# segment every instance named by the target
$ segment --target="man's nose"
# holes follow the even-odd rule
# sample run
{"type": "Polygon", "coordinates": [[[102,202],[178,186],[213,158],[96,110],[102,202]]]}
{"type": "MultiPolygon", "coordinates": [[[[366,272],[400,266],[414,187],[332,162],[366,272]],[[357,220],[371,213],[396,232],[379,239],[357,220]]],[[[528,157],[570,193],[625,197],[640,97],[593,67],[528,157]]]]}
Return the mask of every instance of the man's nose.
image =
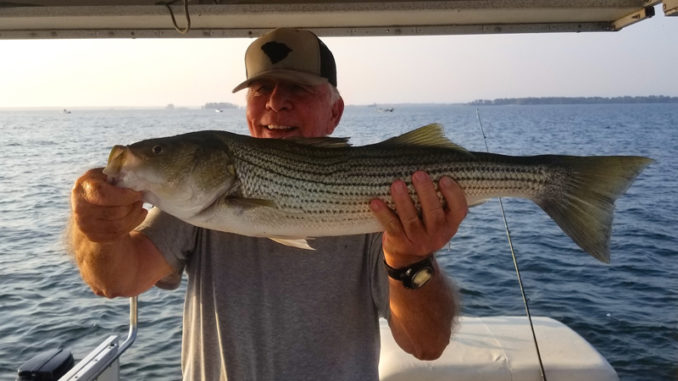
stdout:
{"type": "Polygon", "coordinates": [[[292,105],[290,94],[288,90],[283,86],[276,84],[272,90],[269,96],[267,103],[267,107],[274,111],[288,110],[291,109],[292,105]]]}

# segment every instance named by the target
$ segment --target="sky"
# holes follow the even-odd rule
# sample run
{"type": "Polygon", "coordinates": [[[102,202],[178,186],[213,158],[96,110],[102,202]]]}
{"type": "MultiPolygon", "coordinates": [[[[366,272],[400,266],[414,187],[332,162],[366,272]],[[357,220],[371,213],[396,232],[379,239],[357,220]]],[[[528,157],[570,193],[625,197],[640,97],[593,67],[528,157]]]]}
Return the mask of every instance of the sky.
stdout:
{"type": "MultiPolygon", "coordinates": [[[[678,17],[667,17],[657,8],[656,16],[615,32],[436,36],[388,37],[328,37],[323,39],[335,55],[338,69],[338,87],[347,104],[430,103],[456,103],[482,99],[541,96],[611,96],[678,95],[678,17]]],[[[198,107],[208,102],[227,102],[244,105],[244,91],[234,94],[230,92],[245,76],[244,53],[252,39],[101,39],[97,40],[0,40],[0,108],[35,107],[75,108],[80,107],[163,107],[167,105],[198,107]]]]}

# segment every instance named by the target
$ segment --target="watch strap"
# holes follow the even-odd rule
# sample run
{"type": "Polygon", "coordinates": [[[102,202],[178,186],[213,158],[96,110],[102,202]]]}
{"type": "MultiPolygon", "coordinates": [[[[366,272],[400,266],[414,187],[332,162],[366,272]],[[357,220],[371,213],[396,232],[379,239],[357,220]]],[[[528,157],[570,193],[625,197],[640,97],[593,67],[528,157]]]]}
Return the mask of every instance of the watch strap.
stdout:
{"type": "Polygon", "coordinates": [[[424,285],[434,273],[433,258],[433,253],[425,258],[408,266],[400,268],[392,268],[384,259],[384,263],[388,274],[391,278],[402,282],[406,288],[415,289],[424,285]],[[417,275],[423,271],[427,271],[430,276],[423,282],[417,283],[417,275]]]}

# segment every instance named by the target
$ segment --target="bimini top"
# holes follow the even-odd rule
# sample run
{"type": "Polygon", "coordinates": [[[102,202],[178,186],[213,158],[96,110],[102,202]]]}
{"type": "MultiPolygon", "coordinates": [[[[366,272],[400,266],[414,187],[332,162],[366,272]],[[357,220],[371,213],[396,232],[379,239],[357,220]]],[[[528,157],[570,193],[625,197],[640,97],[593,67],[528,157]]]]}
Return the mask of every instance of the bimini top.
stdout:
{"type": "Polygon", "coordinates": [[[409,0],[370,1],[358,0],[180,0],[169,1],[148,0],[0,0],[0,39],[95,38],[255,37],[272,28],[285,26],[307,28],[322,36],[430,35],[447,34],[528,33],[561,32],[614,31],[654,15],[654,6],[663,3],[664,15],[678,15],[678,0],[409,0]]]}

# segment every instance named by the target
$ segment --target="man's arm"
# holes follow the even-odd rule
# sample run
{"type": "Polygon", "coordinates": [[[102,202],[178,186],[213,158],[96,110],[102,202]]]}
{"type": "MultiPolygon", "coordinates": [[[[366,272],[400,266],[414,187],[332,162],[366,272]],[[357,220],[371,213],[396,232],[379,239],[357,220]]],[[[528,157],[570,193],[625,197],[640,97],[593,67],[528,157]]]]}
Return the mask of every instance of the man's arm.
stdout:
{"type": "MultiPolygon", "coordinates": [[[[425,172],[416,172],[413,176],[413,184],[421,203],[421,217],[414,206],[404,182],[398,180],[392,184],[391,193],[396,208],[397,214],[390,210],[383,201],[373,200],[370,205],[375,215],[385,228],[383,239],[383,249],[386,263],[393,268],[402,268],[417,262],[437,251],[445,245],[456,232],[468,209],[465,197],[460,187],[449,178],[442,178],[439,183],[439,189],[445,200],[444,204],[438,199],[433,182],[425,172]]],[[[435,262],[435,276],[421,288],[413,290],[405,288],[402,282],[389,278],[390,305],[391,315],[389,323],[394,338],[403,349],[417,358],[431,360],[439,357],[448,344],[451,335],[452,325],[457,313],[457,305],[456,294],[451,284],[435,262]]]]}
{"type": "Polygon", "coordinates": [[[172,272],[172,269],[159,251],[147,237],[132,230],[144,220],[147,212],[142,206],[141,193],[128,189],[115,187],[106,182],[106,177],[99,168],[90,170],[77,180],[72,191],[71,198],[72,213],[68,233],[68,241],[83,280],[90,286],[95,294],[108,297],[127,296],[137,295],[152,287],[156,282],[172,272]]]}

